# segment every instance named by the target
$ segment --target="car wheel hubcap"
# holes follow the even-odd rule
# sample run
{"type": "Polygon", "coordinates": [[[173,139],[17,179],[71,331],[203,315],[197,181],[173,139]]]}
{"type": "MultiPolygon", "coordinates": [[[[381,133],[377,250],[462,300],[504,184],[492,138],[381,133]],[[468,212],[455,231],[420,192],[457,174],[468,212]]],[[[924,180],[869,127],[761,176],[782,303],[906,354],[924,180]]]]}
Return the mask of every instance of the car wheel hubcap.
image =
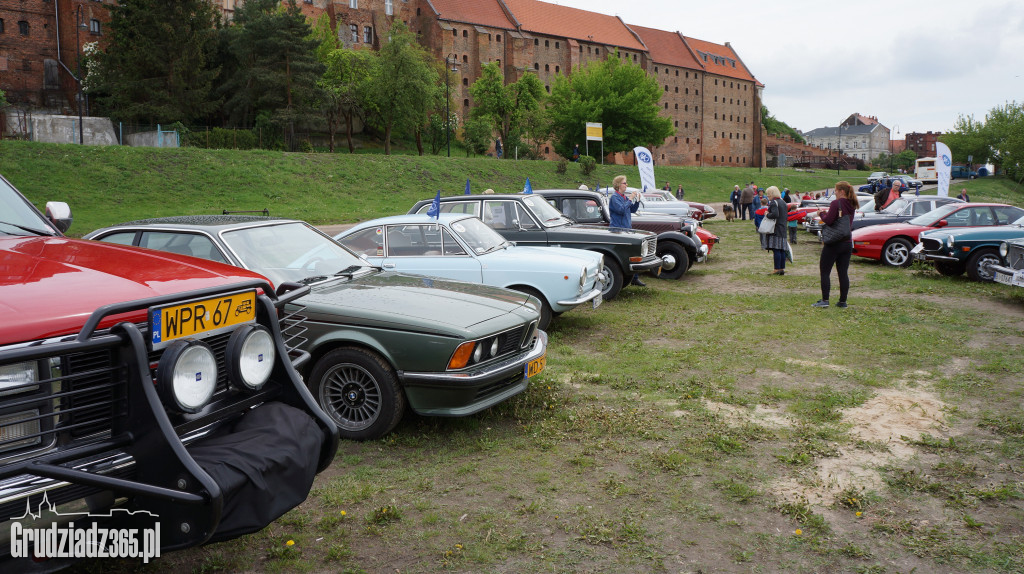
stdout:
{"type": "Polygon", "coordinates": [[[320,404],[344,430],[359,430],[367,428],[375,422],[380,415],[382,400],[380,389],[375,380],[368,371],[357,365],[344,364],[336,366],[326,373],[320,387],[319,400],[320,404]]]}
{"type": "Polygon", "coordinates": [[[676,267],[677,263],[676,258],[670,254],[666,254],[661,257],[663,263],[662,267],[664,271],[671,271],[676,267]]]}
{"type": "Polygon", "coordinates": [[[987,281],[991,281],[994,280],[994,273],[991,268],[992,265],[997,265],[1001,261],[997,257],[990,255],[985,255],[979,259],[977,272],[978,271],[978,276],[987,281]]]}
{"type": "Polygon", "coordinates": [[[887,250],[887,258],[890,263],[894,265],[899,265],[906,261],[909,254],[906,248],[901,244],[892,244],[887,250]]]}

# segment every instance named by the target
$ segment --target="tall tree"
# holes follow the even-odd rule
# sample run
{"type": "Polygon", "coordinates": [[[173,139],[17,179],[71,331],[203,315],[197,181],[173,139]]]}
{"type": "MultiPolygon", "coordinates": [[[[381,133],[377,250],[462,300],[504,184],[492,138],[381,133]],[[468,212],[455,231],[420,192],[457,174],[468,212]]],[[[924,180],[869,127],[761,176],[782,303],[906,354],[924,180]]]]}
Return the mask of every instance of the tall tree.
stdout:
{"type": "Polygon", "coordinates": [[[983,122],[978,121],[972,116],[966,116],[960,115],[954,125],[954,129],[942,135],[939,139],[949,146],[953,154],[953,161],[966,163],[970,155],[972,163],[985,164],[991,159],[992,153],[991,143],[984,131],[985,126],[983,122]]]}
{"type": "Polygon", "coordinates": [[[656,79],[650,76],[640,67],[614,54],[605,60],[592,62],[585,68],[575,70],[567,77],[556,77],[550,98],[549,112],[555,136],[555,149],[561,156],[570,157],[573,146],[584,141],[586,121],[603,123],[603,146],[606,154],[629,150],[638,145],[657,146],[674,133],[671,119],[659,116],[661,92],[656,79]]]}
{"type": "Polygon", "coordinates": [[[985,132],[990,140],[993,153],[993,160],[1000,165],[1007,176],[1019,182],[1024,180],[1024,105],[1012,102],[994,108],[986,115],[985,132]]]}
{"type": "MultiPolygon", "coordinates": [[[[481,75],[469,89],[476,105],[471,112],[471,117],[489,121],[495,133],[499,135],[507,150],[524,134],[524,121],[530,113],[539,109],[544,97],[543,85],[534,73],[525,73],[515,82],[506,85],[500,67],[495,61],[483,66],[481,75]]],[[[505,157],[511,156],[506,153],[505,157]]]]}
{"type": "Polygon", "coordinates": [[[334,151],[335,133],[343,124],[346,131],[346,139],[350,154],[354,151],[352,136],[354,122],[358,119],[365,119],[364,108],[365,96],[377,53],[371,50],[342,49],[331,50],[326,56],[326,70],[320,82],[320,86],[324,95],[325,109],[330,139],[330,150],[334,151]]]}
{"type": "Polygon", "coordinates": [[[189,122],[205,117],[217,108],[218,103],[211,93],[211,87],[218,71],[211,63],[211,53],[214,47],[216,11],[209,0],[180,0],[173,2],[158,0],[122,0],[110,6],[111,20],[107,28],[107,50],[97,56],[95,89],[99,108],[118,120],[153,123],[189,122]]]}
{"type": "Polygon", "coordinates": [[[279,0],[248,0],[238,6],[234,18],[234,24],[223,31],[228,37],[228,49],[233,61],[222,89],[227,98],[225,109],[232,124],[250,126],[258,116],[270,117],[274,123],[292,131],[296,122],[319,119],[317,86],[323,67],[316,57],[319,42],[311,33],[311,28],[294,0],[289,0],[282,5],[279,0]]]}
{"type": "Polygon", "coordinates": [[[425,124],[428,113],[436,98],[439,87],[438,74],[429,55],[401,20],[396,20],[388,32],[373,65],[366,92],[366,102],[370,117],[384,132],[384,148],[387,155],[391,154],[391,140],[394,133],[405,135],[413,134],[425,124]]]}

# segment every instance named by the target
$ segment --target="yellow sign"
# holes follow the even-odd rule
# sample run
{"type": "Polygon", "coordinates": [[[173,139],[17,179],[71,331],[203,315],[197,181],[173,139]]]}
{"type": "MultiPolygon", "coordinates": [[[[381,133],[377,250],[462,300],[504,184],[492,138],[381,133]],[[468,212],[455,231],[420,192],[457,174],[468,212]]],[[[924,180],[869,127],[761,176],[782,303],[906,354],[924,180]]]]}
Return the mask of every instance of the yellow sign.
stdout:
{"type": "Polygon", "coordinates": [[[240,324],[254,321],[256,316],[255,301],[255,290],[240,292],[186,303],[151,309],[151,330],[153,349],[164,348],[169,342],[179,339],[221,330],[240,324]]]}
{"type": "Polygon", "coordinates": [[[596,141],[603,141],[603,124],[599,123],[586,123],[586,139],[596,141]]]}

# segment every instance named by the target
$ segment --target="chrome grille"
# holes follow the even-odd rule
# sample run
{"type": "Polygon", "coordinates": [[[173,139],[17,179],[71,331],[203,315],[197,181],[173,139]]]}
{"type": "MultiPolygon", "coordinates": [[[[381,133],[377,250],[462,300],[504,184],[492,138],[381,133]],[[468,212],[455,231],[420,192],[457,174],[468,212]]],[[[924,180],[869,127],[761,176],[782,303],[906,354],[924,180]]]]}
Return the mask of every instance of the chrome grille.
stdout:
{"type": "Polygon", "coordinates": [[[942,246],[942,241],[932,238],[924,238],[920,240],[922,241],[923,247],[926,251],[937,251],[941,250],[942,246]]]}
{"type": "Polygon", "coordinates": [[[656,251],[657,243],[657,237],[644,238],[642,249],[642,256],[646,257],[655,255],[656,251]]]}
{"type": "Polygon", "coordinates": [[[1007,263],[1010,268],[1017,269],[1024,269],[1024,245],[1013,243],[1008,243],[1007,263]]]}

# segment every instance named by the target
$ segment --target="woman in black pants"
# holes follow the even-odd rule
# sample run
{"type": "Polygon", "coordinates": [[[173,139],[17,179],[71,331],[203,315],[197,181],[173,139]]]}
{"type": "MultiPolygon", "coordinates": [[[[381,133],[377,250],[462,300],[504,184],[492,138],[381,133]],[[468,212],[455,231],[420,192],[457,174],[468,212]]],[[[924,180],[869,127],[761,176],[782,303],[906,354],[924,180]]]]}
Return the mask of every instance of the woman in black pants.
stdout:
{"type": "MultiPolygon", "coordinates": [[[[828,308],[831,284],[830,279],[831,270],[834,265],[838,274],[840,290],[840,298],[836,306],[842,308],[847,307],[847,298],[850,286],[849,282],[848,271],[853,246],[852,237],[830,245],[823,245],[819,263],[822,298],[811,306],[822,308],[828,308]]],[[[840,181],[835,186],[836,198],[830,205],[828,211],[818,210],[824,225],[831,225],[840,217],[849,217],[852,230],[854,212],[859,206],[859,201],[851,185],[845,181],[840,181]]]]}

